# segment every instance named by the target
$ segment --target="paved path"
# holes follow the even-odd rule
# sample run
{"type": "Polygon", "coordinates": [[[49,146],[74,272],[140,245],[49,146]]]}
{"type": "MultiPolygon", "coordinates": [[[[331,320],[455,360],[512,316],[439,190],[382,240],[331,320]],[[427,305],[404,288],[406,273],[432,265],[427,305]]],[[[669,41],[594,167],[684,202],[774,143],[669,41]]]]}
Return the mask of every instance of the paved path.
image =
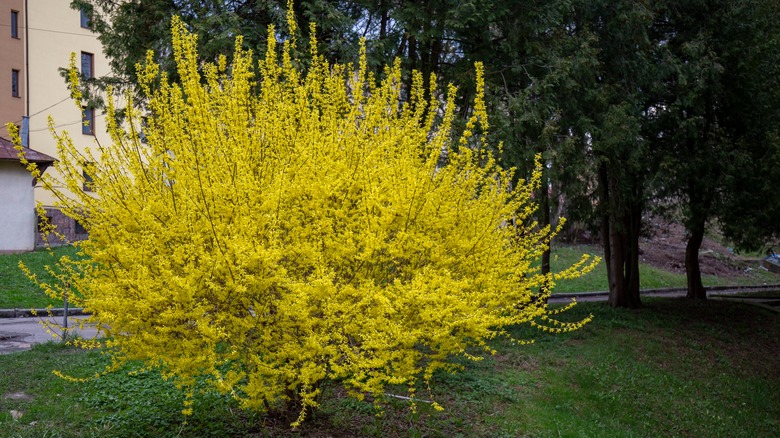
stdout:
{"type": "MultiPolygon", "coordinates": [[[[0,318],[0,354],[4,354],[31,349],[32,345],[52,341],[60,341],[62,332],[57,326],[63,324],[63,316],[55,317],[34,317],[0,318]]],[[[69,335],[77,335],[83,338],[94,338],[97,334],[97,330],[93,327],[78,328],[78,320],[87,316],[68,316],[69,335]]]]}
{"type": "MultiPolygon", "coordinates": [[[[37,317],[31,316],[29,311],[0,309],[0,355],[30,349],[32,345],[49,341],[59,341],[61,337],[61,332],[57,326],[50,323],[63,324],[62,312],[58,311],[60,316],[48,317],[37,317]],[[23,313],[25,317],[11,317],[23,313]],[[49,329],[51,333],[47,333],[47,323],[49,329]]],[[[708,288],[708,296],[719,296],[728,297],[738,293],[745,292],[758,293],[762,291],[775,291],[780,290],[780,285],[769,285],[765,286],[732,288],[720,287],[708,288]]],[[[567,303],[574,297],[580,302],[606,301],[609,293],[603,292],[593,293],[569,293],[557,294],[550,298],[549,303],[567,303]]],[[[68,316],[70,334],[75,334],[84,338],[94,338],[97,334],[97,330],[93,327],[86,327],[82,330],[78,328],[78,320],[87,317],[82,315],[68,316]]],[[[642,296],[682,297],[686,295],[686,289],[658,289],[642,291],[642,296]]],[[[759,300],[758,304],[771,308],[777,311],[780,310],[780,298],[759,300]]],[[[738,297],[731,297],[730,299],[756,303],[753,299],[738,297]]]]}
{"type": "MultiPolygon", "coordinates": [[[[721,296],[727,297],[746,292],[758,294],[762,292],[776,291],[780,290],[780,285],[776,285],[728,287],[707,287],[707,296],[713,298],[721,296]]],[[[608,297],[608,292],[586,292],[582,293],[565,293],[555,294],[547,301],[550,303],[565,303],[570,302],[573,297],[579,302],[607,301],[608,297]]],[[[643,290],[640,292],[642,297],[685,297],[687,294],[687,289],[683,288],[666,288],[664,289],[655,289],[643,290]]]]}

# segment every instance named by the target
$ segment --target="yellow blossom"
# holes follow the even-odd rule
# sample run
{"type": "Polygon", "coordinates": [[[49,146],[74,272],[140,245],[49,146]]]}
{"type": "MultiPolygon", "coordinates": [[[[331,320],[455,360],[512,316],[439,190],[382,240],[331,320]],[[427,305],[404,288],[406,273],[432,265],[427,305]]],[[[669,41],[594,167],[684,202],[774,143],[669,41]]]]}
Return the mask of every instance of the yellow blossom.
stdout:
{"type": "Polygon", "coordinates": [[[57,192],[64,212],[85,225],[91,237],[80,245],[85,260],[65,260],[61,280],[70,286],[72,302],[94,313],[90,319],[108,333],[114,369],[127,360],[142,360],[188,391],[183,412],[190,413],[194,378],[204,376],[216,390],[233,395],[244,407],[261,410],[295,400],[302,406],[296,425],[318,404],[320,381],[339,380],[356,396],[383,396],[386,385],[407,385],[410,395],[437,370],[454,370],[448,359],[460,355],[476,361],[495,352],[485,343],[513,324],[527,323],[546,331],[571,331],[588,321],[568,323],[551,320],[545,299],[537,299],[541,286],[591,270],[594,262],[585,261],[562,273],[543,277],[533,265],[557,230],[528,225],[535,210],[530,193],[540,185],[541,168],[509,190],[512,173],[485,155],[488,123],[483,97],[482,65],[476,65],[478,91],[472,115],[462,136],[453,134],[455,88],[437,89],[434,77],[426,87],[421,74],[413,71],[412,90],[404,90],[400,62],[388,67],[378,85],[367,70],[364,46],[358,66],[330,65],[315,51],[308,72],[299,71],[292,59],[294,37],[277,47],[273,28],[264,60],[257,64],[237,40],[232,65],[221,59],[216,65],[202,64],[197,58],[196,39],[179,19],[173,19],[173,46],[181,83],[171,83],[149,57],[138,69],[145,113],[126,94],[125,119],[118,122],[111,92],[106,117],[112,142],[81,155],[68,134],[58,134],[61,182],[45,174],[45,186],[57,192]],[[92,194],[81,191],[83,162],[94,186],[92,194]],[[449,151],[447,164],[439,164],[442,149],[449,151]]]}

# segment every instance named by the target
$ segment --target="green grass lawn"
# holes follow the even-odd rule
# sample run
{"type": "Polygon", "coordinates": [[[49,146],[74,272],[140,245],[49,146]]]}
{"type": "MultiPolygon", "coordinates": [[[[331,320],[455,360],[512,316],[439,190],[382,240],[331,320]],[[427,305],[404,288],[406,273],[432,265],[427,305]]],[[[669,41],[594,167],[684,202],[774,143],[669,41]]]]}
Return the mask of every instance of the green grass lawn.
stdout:
{"type": "Polygon", "coordinates": [[[392,436],[469,437],[473,436],[604,437],[665,436],[717,437],[775,437],[780,425],[780,315],[753,306],[723,302],[697,303],[682,299],[645,299],[646,307],[636,311],[613,309],[598,303],[580,303],[572,312],[571,319],[593,313],[596,319],[582,330],[566,335],[547,335],[525,327],[510,329],[515,337],[536,339],[535,345],[517,346],[503,339],[491,342],[499,354],[479,362],[461,361],[466,369],[456,374],[440,374],[435,377],[433,394],[419,393],[420,398],[434,398],[445,406],[445,412],[436,412],[422,401],[414,414],[403,400],[388,399],[382,416],[377,416],[372,403],[346,398],[343,389],[333,384],[326,386],[322,405],[297,432],[288,429],[294,414],[259,415],[241,411],[230,398],[209,392],[196,395],[193,417],[183,426],[180,413],[182,398],[170,382],[164,382],[156,372],[129,375],[123,371],[86,383],[69,383],[50,374],[55,369],[83,377],[101,369],[109,360],[99,351],[81,351],[54,344],[40,345],[31,351],[0,356],[0,428],[5,436],[35,437],[50,436],[74,437],[333,436],[392,436]],[[24,416],[14,421],[10,415],[13,409],[24,416]]]}
{"type": "Polygon", "coordinates": [[[38,277],[42,281],[50,282],[52,278],[45,270],[45,265],[52,265],[61,257],[66,255],[72,258],[77,257],[77,249],[72,246],[64,246],[50,250],[42,250],[21,254],[0,255],[0,308],[20,308],[24,309],[35,308],[44,308],[50,305],[57,307],[63,307],[62,301],[50,298],[27,278],[18,266],[22,260],[38,277]]]}

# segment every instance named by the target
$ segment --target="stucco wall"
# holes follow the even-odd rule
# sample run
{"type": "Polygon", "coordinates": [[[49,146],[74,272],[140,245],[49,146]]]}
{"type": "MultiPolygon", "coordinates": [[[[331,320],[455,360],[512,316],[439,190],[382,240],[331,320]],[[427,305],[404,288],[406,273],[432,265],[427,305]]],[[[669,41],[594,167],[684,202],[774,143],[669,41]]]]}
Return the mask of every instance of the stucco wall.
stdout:
{"type": "Polygon", "coordinates": [[[35,212],[32,179],[29,173],[20,163],[0,161],[0,237],[0,252],[17,252],[34,250],[37,220],[35,212]]]}

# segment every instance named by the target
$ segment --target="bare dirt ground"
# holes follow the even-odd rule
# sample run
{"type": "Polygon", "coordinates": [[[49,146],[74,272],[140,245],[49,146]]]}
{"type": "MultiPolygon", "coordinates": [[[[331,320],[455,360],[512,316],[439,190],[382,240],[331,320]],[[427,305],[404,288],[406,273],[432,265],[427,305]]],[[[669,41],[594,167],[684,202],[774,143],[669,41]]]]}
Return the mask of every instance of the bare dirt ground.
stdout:
{"type": "MultiPolygon", "coordinates": [[[[687,241],[684,227],[679,224],[657,219],[651,219],[646,221],[648,236],[640,238],[640,261],[644,262],[661,269],[681,274],[685,274],[685,249],[687,241]]],[[[700,252],[699,258],[703,275],[712,275],[720,277],[740,277],[749,275],[750,271],[757,269],[766,269],[760,266],[760,257],[751,257],[735,254],[731,249],[712,239],[705,236],[700,252]]]]}

